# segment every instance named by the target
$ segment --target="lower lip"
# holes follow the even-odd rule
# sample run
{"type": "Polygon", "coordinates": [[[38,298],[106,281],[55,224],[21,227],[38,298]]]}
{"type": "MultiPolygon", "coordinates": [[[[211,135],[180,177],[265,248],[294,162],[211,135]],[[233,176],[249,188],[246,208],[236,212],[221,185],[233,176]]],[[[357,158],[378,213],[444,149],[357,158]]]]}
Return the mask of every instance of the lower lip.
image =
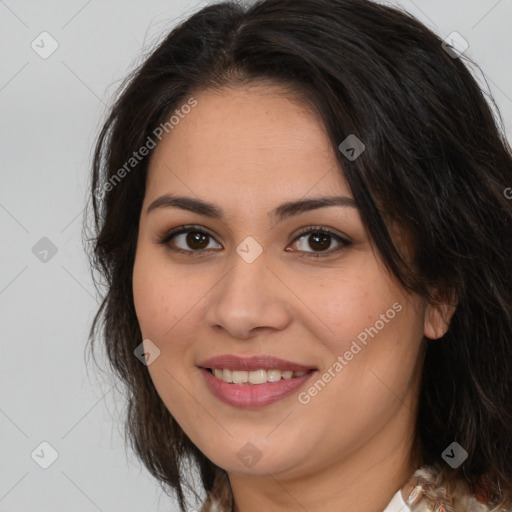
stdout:
{"type": "Polygon", "coordinates": [[[278,381],[261,384],[238,384],[228,383],[216,377],[208,370],[204,368],[199,368],[202,373],[211,392],[220,400],[227,404],[235,407],[252,408],[256,408],[266,406],[288,397],[309,380],[316,371],[310,371],[302,376],[289,379],[282,379],[278,381]]]}

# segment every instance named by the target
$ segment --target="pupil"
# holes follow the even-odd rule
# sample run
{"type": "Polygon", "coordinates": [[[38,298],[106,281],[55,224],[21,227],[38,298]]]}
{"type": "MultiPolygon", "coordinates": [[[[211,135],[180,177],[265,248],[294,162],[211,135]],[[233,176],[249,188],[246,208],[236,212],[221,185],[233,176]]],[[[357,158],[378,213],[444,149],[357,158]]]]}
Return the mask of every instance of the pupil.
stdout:
{"type": "Polygon", "coordinates": [[[316,234],[312,234],[309,238],[309,244],[312,249],[319,249],[323,250],[328,248],[330,244],[330,235],[323,234],[319,233],[314,233],[316,234]],[[311,240],[314,240],[314,243],[311,243],[311,240]]]}
{"type": "Polygon", "coordinates": [[[186,240],[188,245],[192,248],[203,248],[207,246],[208,244],[207,237],[208,235],[202,233],[196,232],[189,232],[187,235],[186,240]]]}

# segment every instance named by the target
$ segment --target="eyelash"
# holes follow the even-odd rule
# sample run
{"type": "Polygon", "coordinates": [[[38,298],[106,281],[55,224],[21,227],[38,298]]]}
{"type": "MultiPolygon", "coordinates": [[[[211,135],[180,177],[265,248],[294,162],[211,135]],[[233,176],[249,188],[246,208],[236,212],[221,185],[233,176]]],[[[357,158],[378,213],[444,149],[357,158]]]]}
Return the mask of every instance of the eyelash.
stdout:
{"type": "MultiPolygon", "coordinates": [[[[304,253],[313,258],[326,257],[340,252],[345,248],[351,245],[352,243],[328,228],[317,226],[309,226],[301,230],[297,235],[292,242],[292,244],[307,234],[318,234],[327,235],[333,238],[342,245],[340,248],[333,250],[313,252],[305,251],[297,251],[304,253]]],[[[181,234],[186,234],[193,232],[206,235],[211,238],[215,238],[210,234],[199,226],[193,225],[182,226],[169,232],[162,237],[158,243],[167,246],[167,249],[173,252],[193,257],[201,257],[207,249],[193,250],[187,250],[171,246],[169,243],[173,238],[181,234]]]]}

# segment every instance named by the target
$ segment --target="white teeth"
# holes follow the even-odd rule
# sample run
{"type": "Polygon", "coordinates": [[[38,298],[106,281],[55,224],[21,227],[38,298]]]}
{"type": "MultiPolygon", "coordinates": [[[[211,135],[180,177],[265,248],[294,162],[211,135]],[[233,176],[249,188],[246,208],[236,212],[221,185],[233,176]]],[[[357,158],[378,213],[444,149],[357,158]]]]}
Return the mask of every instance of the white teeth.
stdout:
{"type": "Polygon", "coordinates": [[[246,371],[232,371],[232,381],[237,384],[240,383],[247,383],[248,381],[248,372],[246,371]]]}
{"type": "Polygon", "coordinates": [[[281,378],[281,371],[277,370],[270,369],[268,370],[267,371],[267,378],[269,382],[275,382],[280,380],[281,378]]]}
{"type": "Polygon", "coordinates": [[[267,371],[263,369],[259,370],[253,371],[250,371],[248,377],[248,381],[252,384],[261,384],[267,382],[267,371]]]}
{"type": "Polygon", "coordinates": [[[293,377],[300,377],[306,374],[308,371],[301,371],[297,372],[289,371],[282,371],[275,369],[268,369],[270,370],[261,369],[253,371],[241,371],[225,369],[218,369],[213,369],[213,374],[218,378],[228,383],[243,384],[262,384],[268,382],[276,382],[282,379],[290,379],[293,377]]]}

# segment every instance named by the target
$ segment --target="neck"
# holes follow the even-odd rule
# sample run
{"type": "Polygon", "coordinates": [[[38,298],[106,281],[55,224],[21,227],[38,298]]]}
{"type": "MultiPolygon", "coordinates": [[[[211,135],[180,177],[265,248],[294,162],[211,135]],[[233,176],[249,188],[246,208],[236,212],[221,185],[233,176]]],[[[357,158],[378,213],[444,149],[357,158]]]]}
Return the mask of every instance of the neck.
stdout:
{"type": "Polygon", "coordinates": [[[237,473],[229,473],[229,477],[234,499],[234,512],[254,512],[264,510],[278,510],[287,512],[321,510],[325,512],[339,512],[339,510],[356,510],[360,512],[382,512],[396,492],[405,487],[420,462],[411,458],[415,421],[415,414],[408,406],[402,405],[396,414],[382,430],[364,445],[349,455],[328,465],[319,462],[317,468],[310,465],[301,473],[295,471],[293,477],[289,477],[286,472],[262,475],[256,475],[237,473]]]}

